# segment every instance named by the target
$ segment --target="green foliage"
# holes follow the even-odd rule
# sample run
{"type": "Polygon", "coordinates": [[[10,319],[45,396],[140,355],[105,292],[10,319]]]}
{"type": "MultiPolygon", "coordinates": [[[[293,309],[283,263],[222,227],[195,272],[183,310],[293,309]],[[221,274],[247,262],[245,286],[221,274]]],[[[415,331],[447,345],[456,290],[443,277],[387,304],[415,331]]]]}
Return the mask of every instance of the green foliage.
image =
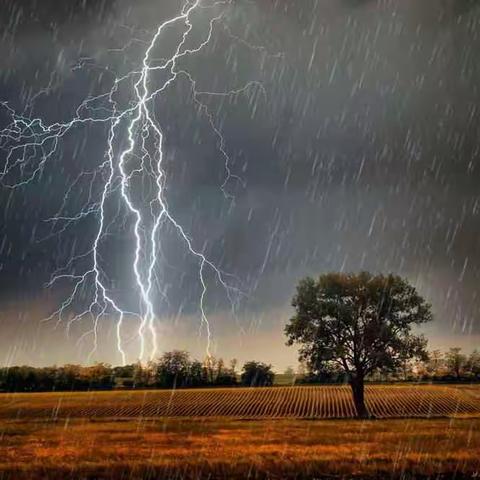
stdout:
{"type": "Polygon", "coordinates": [[[364,400],[364,378],[377,371],[390,372],[401,369],[406,373],[409,360],[416,358],[426,359],[426,341],[424,337],[412,335],[412,326],[430,321],[432,316],[430,307],[411,285],[401,278],[393,275],[383,276],[362,272],[358,274],[331,273],[320,276],[317,280],[307,277],[300,282],[292,302],[296,312],[285,328],[288,345],[299,345],[300,360],[306,361],[310,371],[317,376],[322,372],[343,372],[349,378],[358,416],[368,416],[364,400]]]}
{"type": "Polygon", "coordinates": [[[272,366],[261,362],[249,361],[244,364],[242,371],[241,377],[241,381],[242,385],[247,386],[257,387],[262,386],[269,386],[273,385],[275,375],[272,370],[272,366]]]}
{"type": "Polygon", "coordinates": [[[426,340],[421,336],[414,336],[411,331],[412,326],[430,321],[432,317],[430,307],[406,281],[396,276],[374,276],[364,271],[358,275],[334,273],[323,275],[316,281],[311,278],[306,278],[300,282],[292,304],[296,312],[285,328],[288,345],[300,344],[300,359],[306,361],[312,371],[339,369],[345,371],[349,376],[367,375],[377,369],[392,371],[402,366],[402,360],[418,357],[426,358],[426,340]]]}
{"type": "Polygon", "coordinates": [[[157,363],[155,372],[156,384],[163,387],[172,388],[186,386],[190,379],[191,373],[191,360],[188,352],[184,351],[173,351],[164,353],[157,363]]]}
{"type": "Polygon", "coordinates": [[[223,359],[217,359],[213,356],[207,357],[203,363],[196,360],[192,360],[188,352],[182,351],[167,352],[155,363],[151,367],[155,372],[153,386],[163,388],[170,388],[206,386],[222,386],[234,385],[237,383],[236,374],[233,368],[226,368],[223,359]]]}
{"type": "Polygon", "coordinates": [[[467,356],[460,352],[462,349],[458,347],[454,347],[449,349],[445,356],[445,361],[447,369],[449,374],[453,376],[457,379],[460,379],[465,373],[467,365],[467,356]]]}
{"type": "Polygon", "coordinates": [[[236,385],[237,381],[235,369],[236,361],[232,363],[230,368],[225,367],[223,360],[212,357],[206,359],[204,363],[191,359],[187,351],[172,351],[164,354],[157,362],[153,362],[143,365],[139,362],[133,364],[111,368],[109,364],[97,363],[91,366],[67,365],[60,367],[53,367],[37,368],[26,366],[20,366],[5,368],[0,368],[0,391],[17,392],[87,390],[99,390],[110,389],[114,387],[135,388],[183,388],[201,386],[221,386],[236,385]]]}
{"type": "Polygon", "coordinates": [[[480,379],[480,353],[478,350],[474,350],[469,357],[467,364],[467,369],[471,376],[475,379],[480,379]]]}
{"type": "Polygon", "coordinates": [[[441,377],[444,373],[446,368],[445,363],[444,356],[440,350],[434,350],[431,352],[429,352],[427,361],[425,363],[425,372],[426,376],[432,377],[441,377]]]}
{"type": "Polygon", "coordinates": [[[60,367],[53,367],[37,368],[26,366],[19,366],[0,369],[0,389],[5,391],[14,392],[51,391],[80,390],[88,390],[111,389],[114,385],[114,378],[111,366],[103,363],[97,363],[92,366],[84,367],[77,365],[67,365],[60,367]]]}

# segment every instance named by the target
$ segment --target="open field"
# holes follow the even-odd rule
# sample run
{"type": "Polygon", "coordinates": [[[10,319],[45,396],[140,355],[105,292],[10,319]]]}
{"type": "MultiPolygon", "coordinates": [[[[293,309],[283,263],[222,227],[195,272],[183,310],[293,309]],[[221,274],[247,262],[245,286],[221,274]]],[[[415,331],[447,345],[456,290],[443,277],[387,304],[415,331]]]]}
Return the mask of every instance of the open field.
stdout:
{"type": "MultiPolygon", "coordinates": [[[[315,419],[338,418],[351,418],[356,415],[349,386],[303,386],[298,387],[248,388],[195,389],[170,391],[164,390],[60,393],[6,394],[0,397],[0,419],[47,418],[83,418],[174,417],[220,417],[256,419],[281,418],[308,418],[315,419]]],[[[383,385],[366,387],[366,401],[369,411],[377,418],[480,416],[480,390],[479,386],[383,385]]]]}
{"type": "Polygon", "coordinates": [[[109,419],[93,420],[84,418],[53,421],[0,421],[0,476],[1,480],[129,479],[250,479],[361,478],[471,478],[480,472],[480,419],[402,419],[364,421],[354,420],[258,420],[154,418],[113,420],[109,419]]]}
{"type": "Polygon", "coordinates": [[[355,414],[348,387],[280,387],[253,389],[240,388],[163,391],[127,391],[70,393],[6,394],[0,395],[0,480],[73,479],[207,479],[352,478],[424,478],[441,475],[445,478],[470,478],[480,473],[480,388],[476,386],[389,386],[367,386],[367,403],[376,420],[363,421],[350,419],[355,414]]]}

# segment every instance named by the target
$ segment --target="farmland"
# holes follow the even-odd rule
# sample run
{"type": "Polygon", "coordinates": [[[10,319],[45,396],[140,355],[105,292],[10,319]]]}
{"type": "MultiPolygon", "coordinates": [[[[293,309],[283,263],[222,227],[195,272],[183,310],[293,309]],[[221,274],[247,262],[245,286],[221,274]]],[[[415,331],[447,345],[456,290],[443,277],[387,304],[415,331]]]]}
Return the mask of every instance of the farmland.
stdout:
{"type": "Polygon", "coordinates": [[[470,478],[480,472],[480,388],[476,386],[389,386],[367,386],[367,403],[376,420],[364,421],[351,418],[355,413],[348,388],[342,386],[209,389],[166,391],[127,391],[67,393],[5,394],[0,397],[0,480],[72,479],[196,479],[207,478],[211,479],[346,478],[420,478],[442,475],[446,478],[470,478]]]}
{"type": "MultiPolygon", "coordinates": [[[[18,418],[127,418],[150,417],[220,417],[258,419],[281,418],[331,419],[352,418],[356,415],[349,386],[305,386],[299,387],[199,389],[181,390],[162,390],[62,393],[15,394],[3,396],[0,411],[0,418],[7,419],[18,418]]],[[[366,401],[369,412],[376,418],[387,418],[418,417],[422,418],[468,416],[480,416],[480,398],[476,387],[435,386],[427,385],[383,385],[366,387],[366,401]]]]}
{"type": "Polygon", "coordinates": [[[167,419],[84,419],[57,421],[0,421],[0,478],[4,480],[127,479],[131,480],[150,479],[254,479],[358,478],[438,478],[470,478],[480,472],[480,419],[401,419],[366,421],[352,420],[316,420],[308,421],[295,419],[253,420],[173,418],[167,419]]]}

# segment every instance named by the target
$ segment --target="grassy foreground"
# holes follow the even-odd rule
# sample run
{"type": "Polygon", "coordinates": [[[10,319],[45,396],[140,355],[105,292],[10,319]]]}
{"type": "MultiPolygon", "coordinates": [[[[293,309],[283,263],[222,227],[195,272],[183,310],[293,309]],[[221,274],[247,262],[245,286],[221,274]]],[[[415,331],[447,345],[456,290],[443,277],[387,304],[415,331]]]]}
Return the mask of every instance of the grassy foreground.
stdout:
{"type": "Polygon", "coordinates": [[[30,420],[4,420],[0,422],[0,479],[146,479],[173,479],[296,478],[407,478],[424,478],[443,474],[443,478],[472,478],[480,473],[480,419],[382,420],[365,421],[351,420],[267,420],[248,421],[223,419],[182,419],[141,418],[120,420],[84,419],[50,421],[30,420]]]}

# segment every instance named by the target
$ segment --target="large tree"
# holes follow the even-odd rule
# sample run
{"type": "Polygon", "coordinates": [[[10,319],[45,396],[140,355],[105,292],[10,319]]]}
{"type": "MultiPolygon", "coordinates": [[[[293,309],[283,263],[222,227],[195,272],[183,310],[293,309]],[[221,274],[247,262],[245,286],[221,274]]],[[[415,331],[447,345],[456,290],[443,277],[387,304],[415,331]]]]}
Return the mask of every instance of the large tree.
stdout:
{"type": "Polygon", "coordinates": [[[411,358],[426,358],[426,341],[424,337],[412,334],[412,327],[432,320],[431,307],[408,282],[397,276],[372,275],[366,272],[355,274],[331,273],[320,276],[317,281],[308,277],[300,281],[292,303],[296,313],[285,327],[288,345],[300,344],[300,360],[306,361],[313,372],[333,368],[346,374],[352,389],[353,398],[358,417],[367,417],[368,413],[364,399],[364,378],[378,369],[385,372],[397,370],[405,360],[411,358]]]}

